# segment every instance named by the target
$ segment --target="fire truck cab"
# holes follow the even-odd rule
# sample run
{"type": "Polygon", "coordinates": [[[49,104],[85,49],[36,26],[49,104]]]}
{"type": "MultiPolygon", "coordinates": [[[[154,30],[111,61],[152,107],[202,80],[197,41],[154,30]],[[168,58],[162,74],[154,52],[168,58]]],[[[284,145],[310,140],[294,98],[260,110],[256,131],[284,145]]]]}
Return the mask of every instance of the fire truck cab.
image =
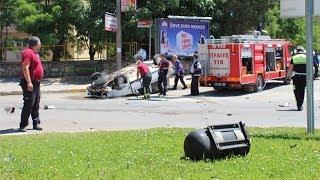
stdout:
{"type": "Polygon", "coordinates": [[[290,84],[291,79],[286,77],[291,58],[290,49],[291,51],[291,46],[290,42],[280,39],[272,39],[268,36],[257,34],[251,35],[240,35],[224,36],[219,39],[212,40],[208,39],[206,44],[199,46],[198,55],[199,53],[199,59],[202,65],[202,76],[199,78],[200,86],[212,86],[215,90],[234,89],[239,89],[245,86],[253,86],[256,92],[261,91],[268,80],[278,79],[283,80],[284,84],[290,84]]]}

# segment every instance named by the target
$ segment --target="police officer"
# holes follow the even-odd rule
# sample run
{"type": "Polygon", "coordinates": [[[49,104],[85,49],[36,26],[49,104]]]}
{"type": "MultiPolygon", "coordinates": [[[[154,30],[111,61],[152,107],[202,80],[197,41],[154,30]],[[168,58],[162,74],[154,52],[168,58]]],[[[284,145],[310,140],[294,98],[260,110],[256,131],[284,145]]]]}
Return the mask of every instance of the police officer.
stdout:
{"type": "Polygon", "coordinates": [[[199,77],[201,74],[201,65],[198,59],[198,54],[194,54],[194,57],[193,55],[194,60],[190,70],[192,76],[191,89],[191,96],[198,96],[199,94],[199,82],[198,84],[199,77]]]}
{"type": "Polygon", "coordinates": [[[168,71],[170,64],[170,62],[165,58],[164,54],[161,54],[161,58],[159,66],[159,70],[158,83],[158,87],[160,94],[158,95],[161,95],[166,96],[167,86],[167,77],[168,71]]]}
{"type": "Polygon", "coordinates": [[[297,54],[292,57],[290,66],[288,74],[292,76],[293,83],[294,89],[294,93],[296,100],[297,105],[297,109],[298,111],[302,111],[303,107],[302,105],[303,105],[305,91],[306,83],[306,66],[307,58],[305,53],[305,49],[301,46],[300,46],[298,47],[297,48],[297,54]]]}
{"type": "Polygon", "coordinates": [[[143,80],[142,84],[143,84],[144,95],[144,99],[150,99],[150,86],[152,78],[152,76],[150,71],[148,67],[143,63],[142,64],[143,58],[141,55],[139,55],[136,57],[137,63],[136,61],[137,69],[137,78],[138,80],[140,75],[141,76],[143,80]]]}

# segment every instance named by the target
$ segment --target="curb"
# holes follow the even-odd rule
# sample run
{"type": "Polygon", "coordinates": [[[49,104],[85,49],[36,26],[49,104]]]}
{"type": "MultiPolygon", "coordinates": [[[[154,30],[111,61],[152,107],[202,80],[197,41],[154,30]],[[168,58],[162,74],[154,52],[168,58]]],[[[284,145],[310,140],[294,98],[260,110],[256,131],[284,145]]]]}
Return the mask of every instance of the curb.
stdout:
{"type": "MultiPolygon", "coordinates": [[[[49,91],[42,90],[41,93],[42,94],[47,94],[62,93],[72,93],[83,92],[87,92],[87,89],[66,89],[68,90],[52,91],[49,90],[49,91]]],[[[22,95],[22,91],[13,91],[9,92],[0,92],[0,96],[18,95],[22,95]]]]}

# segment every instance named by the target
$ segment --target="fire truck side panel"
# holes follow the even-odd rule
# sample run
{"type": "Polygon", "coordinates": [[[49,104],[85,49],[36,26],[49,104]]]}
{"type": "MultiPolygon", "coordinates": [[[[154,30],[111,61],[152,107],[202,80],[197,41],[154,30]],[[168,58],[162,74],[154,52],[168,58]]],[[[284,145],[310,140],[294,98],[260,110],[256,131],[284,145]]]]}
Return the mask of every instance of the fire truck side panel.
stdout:
{"type": "Polygon", "coordinates": [[[207,44],[207,52],[208,56],[207,63],[208,67],[206,72],[199,79],[201,86],[217,86],[234,88],[242,85],[255,84],[262,81],[257,81],[259,75],[262,77],[264,81],[275,79],[282,79],[286,77],[287,71],[287,67],[289,66],[291,58],[290,51],[290,43],[283,40],[266,40],[258,43],[253,41],[249,42],[235,43],[207,44]]]}

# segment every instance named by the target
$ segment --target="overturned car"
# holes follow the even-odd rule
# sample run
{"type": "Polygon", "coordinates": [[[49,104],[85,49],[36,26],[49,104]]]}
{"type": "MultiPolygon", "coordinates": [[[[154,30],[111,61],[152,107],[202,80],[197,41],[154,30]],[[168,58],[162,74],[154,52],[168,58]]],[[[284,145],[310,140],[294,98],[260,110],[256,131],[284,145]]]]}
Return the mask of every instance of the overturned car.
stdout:
{"type": "MultiPolygon", "coordinates": [[[[103,97],[105,96],[109,98],[125,96],[132,95],[137,95],[142,94],[142,79],[136,79],[136,73],[137,69],[135,63],[111,74],[107,75],[99,72],[95,73],[91,76],[91,81],[92,79],[91,85],[87,88],[88,92],[88,95],[98,97],[103,97]]],[[[160,57],[161,56],[157,55],[151,61],[147,61],[143,62],[146,66],[147,65],[152,75],[152,78],[150,88],[150,92],[157,92],[158,90],[157,84],[158,78],[158,73],[160,57]]],[[[171,65],[167,76],[173,75],[174,71],[171,65]]]]}

